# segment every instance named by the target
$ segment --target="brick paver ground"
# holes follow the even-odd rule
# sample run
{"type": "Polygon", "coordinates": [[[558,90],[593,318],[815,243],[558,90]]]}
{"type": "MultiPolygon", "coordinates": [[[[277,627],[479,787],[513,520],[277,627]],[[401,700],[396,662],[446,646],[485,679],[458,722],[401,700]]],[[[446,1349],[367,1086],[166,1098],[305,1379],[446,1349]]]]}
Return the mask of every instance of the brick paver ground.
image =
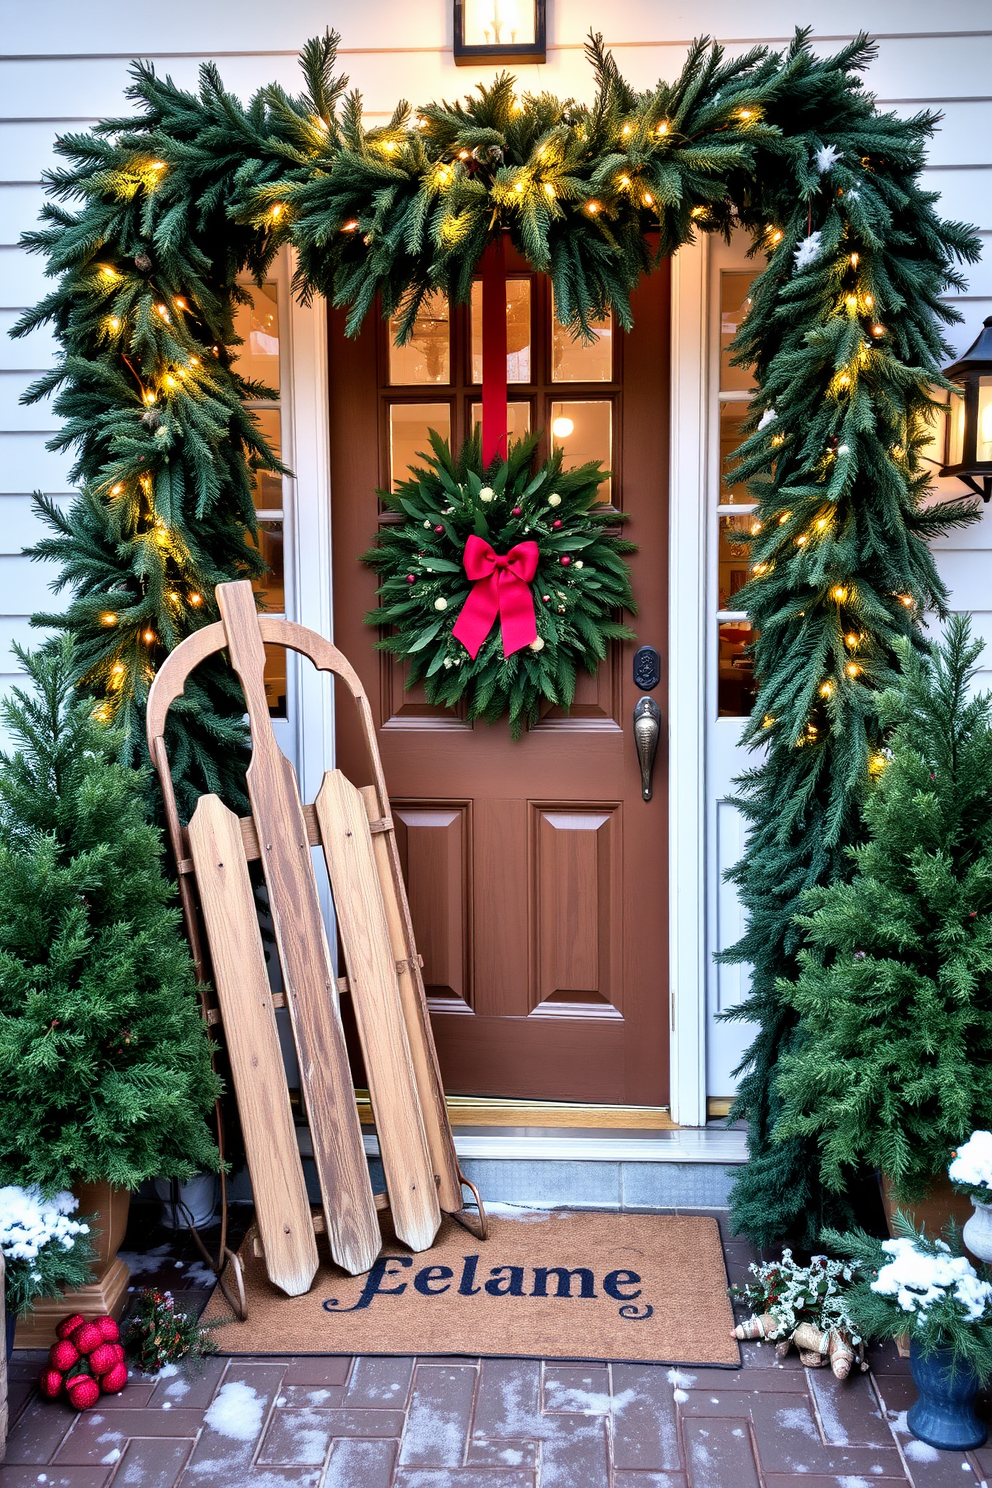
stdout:
{"type": "MultiPolygon", "coordinates": [[[[12,1426],[0,1488],[345,1488],[791,1488],[895,1488],[895,1484],[929,1488],[992,1482],[992,1447],[968,1454],[935,1452],[907,1435],[904,1415],[915,1394],[906,1364],[889,1351],[873,1355],[873,1371],[840,1384],[826,1371],[805,1371],[795,1354],[780,1362],[768,1346],[746,1345],[743,1368],[669,1370],[666,1366],[476,1358],[254,1357],[208,1360],[200,1374],[131,1379],[126,1391],[82,1415],[39,1399],[33,1385],[42,1355],[17,1352],[12,1369],[12,1426]]],[[[170,1285],[191,1300],[205,1297],[203,1272],[182,1249],[160,1239],[136,1259],[137,1284],[170,1285]]],[[[732,1280],[742,1275],[752,1254],[733,1240],[725,1247],[732,1280]]]]}

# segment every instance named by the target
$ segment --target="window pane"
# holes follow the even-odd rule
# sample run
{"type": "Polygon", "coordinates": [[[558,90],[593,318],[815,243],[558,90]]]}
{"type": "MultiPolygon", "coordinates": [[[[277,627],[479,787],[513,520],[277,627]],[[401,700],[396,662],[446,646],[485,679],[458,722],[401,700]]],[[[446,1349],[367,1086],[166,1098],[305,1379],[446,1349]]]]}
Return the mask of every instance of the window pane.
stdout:
{"type": "MultiPolygon", "coordinates": [[[[612,401],[580,401],[552,402],[551,413],[551,441],[553,450],[562,449],[565,468],[573,468],[590,461],[600,461],[604,470],[609,470],[612,458],[612,401]]],[[[598,499],[604,501],[611,500],[611,481],[607,478],[599,487],[598,499]]]]}
{"type": "Polygon", "coordinates": [[[389,383],[394,384],[448,383],[450,379],[450,319],[447,299],[440,293],[431,296],[425,301],[418,314],[410,340],[400,348],[394,344],[400,321],[400,315],[394,315],[389,321],[389,383]]]}
{"type": "MultiPolygon", "coordinates": [[[[511,383],[527,383],[531,381],[531,281],[527,278],[510,278],[506,282],[507,318],[507,380],[511,383]]],[[[477,385],[482,383],[482,282],[478,279],[473,281],[471,307],[472,379],[477,385]]]]}
{"type": "MultiPolygon", "coordinates": [[[[276,472],[265,470],[253,470],[254,502],[256,510],[281,510],[283,502],[282,477],[276,472]]],[[[281,458],[281,416],[279,408],[262,408],[252,409],[253,416],[257,421],[262,435],[277,456],[281,458]]]]}
{"type": "Polygon", "coordinates": [[[535,42],[535,0],[464,0],[464,40],[467,45],[520,45],[535,42]]]}
{"type": "Polygon", "coordinates": [[[270,571],[253,582],[255,593],[263,595],[266,613],[285,614],[283,521],[263,521],[258,524],[258,531],[254,541],[270,571]]]}
{"type": "MultiPolygon", "coordinates": [[[[518,440],[530,432],[531,426],[531,407],[529,402],[510,402],[507,407],[507,426],[508,440],[514,441],[518,440]]],[[[480,424],[482,417],[482,406],[481,401],[471,404],[472,431],[480,424]]]]}
{"type": "Polygon", "coordinates": [[[401,481],[405,479],[409,466],[423,464],[418,457],[422,452],[430,453],[429,430],[433,429],[445,439],[450,439],[451,412],[449,403],[390,404],[389,413],[390,456],[390,487],[395,490],[401,481]]]}
{"type": "Polygon", "coordinates": [[[733,716],[746,717],[751,713],[756,693],[752,657],[744,654],[744,648],[753,642],[754,637],[750,623],[745,620],[719,623],[718,684],[718,714],[722,717],[733,716]]]}
{"type": "Polygon", "coordinates": [[[611,381],[613,377],[613,342],[611,317],[592,323],[595,339],[592,343],[574,339],[569,331],[557,322],[552,304],[552,380],[559,382],[611,381]]]}
{"type": "Polygon", "coordinates": [[[265,283],[261,289],[254,285],[249,288],[254,303],[237,307],[234,318],[235,330],[245,344],[235,348],[237,358],[236,371],[243,377],[261,382],[274,391],[279,392],[279,334],[277,288],[276,283],[265,283]]]}
{"type": "Polygon", "coordinates": [[[750,390],[754,385],[754,376],[750,368],[729,365],[731,356],[727,349],[737,333],[750,305],[748,291],[755,275],[750,272],[722,272],[720,278],[721,337],[721,357],[720,388],[725,391],[750,390]]]}
{"type": "Polygon", "coordinates": [[[270,717],[285,718],[287,714],[286,704],[287,684],[287,651],[285,647],[268,643],[264,647],[265,655],[264,682],[270,717]]]}
{"type": "Polygon", "coordinates": [[[753,502],[754,498],[748,494],[745,482],[729,485],[726,477],[732,473],[732,468],[728,471],[727,460],[743,441],[741,426],[748,413],[748,405],[744,403],[722,403],[720,407],[720,476],[717,493],[717,502],[723,504],[745,502],[753,502]]]}
{"type": "Polygon", "coordinates": [[[732,610],[738,608],[734,601],[734,597],[748,580],[749,544],[741,540],[751,535],[756,519],[750,513],[742,513],[737,516],[724,516],[720,518],[718,563],[719,573],[719,609],[732,610]]]}

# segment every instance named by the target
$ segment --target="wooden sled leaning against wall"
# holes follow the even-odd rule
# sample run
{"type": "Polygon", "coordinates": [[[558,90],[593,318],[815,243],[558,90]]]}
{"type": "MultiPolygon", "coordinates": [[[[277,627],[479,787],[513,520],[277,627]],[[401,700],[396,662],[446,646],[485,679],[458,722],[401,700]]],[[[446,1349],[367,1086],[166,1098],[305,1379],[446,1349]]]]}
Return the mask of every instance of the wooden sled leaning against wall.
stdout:
{"type": "Polygon", "coordinates": [[[290,1296],[308,1291],[318,1267],[315,1229],[325,1229],[333,1260],[352,1275],[369,1269],[382,1247],[377,1209],[389,1207],[396,1236],[416,1252],[430,1247],[445,1212],[485,1239],[486,1219],[477,1191],[460,1173],[447,1113],[371,711],[360,679],[346,658],[328,640],[294,623],[257,614],[251,584],[243,581],[217,586],[221,620],[189,636],[167,657],[150,690],[146,720],[150,755],[160,778],[185,917],[201,982],[211,972],[220,1012],[207,1011],[208,1021],[222,1023],[243,1131],[260,1237],[270,1280],[290,1296]],[[179,821],[165,744],[166,715],[197,665],[223,648],[243,686],[252,736],[252,758],[246,775],[252,815],[239,820],[215,795],[202,795],[186,829],[179,821]],[[271,725],[263,681],[265,642],[296,650],[340,679],[358,707],[373,783],[359,790],[338,770],[327,771],[313,805],[303,806],[293,767],[278,747],[271,725]],[[384,1196],[372,1192],[340,1016],[339,996],[350,995],[363,1052],[386,1183],[384,1196]],[[276,1026],[277,1006],[288,1009],[324,1216],[311,1216],[276,1026]],[[248,864],[260,859],[285,991],[275,996],[270,989],[248,864]],[[324,849],[348,978],[335,978],[311,857],[311,846],[324,849]],[[193,885],[195,877],[210,966],[204,964],[193,885]],[[479,1215],[463,1209],[462,1184],[472,1190],[479,1215]]]}

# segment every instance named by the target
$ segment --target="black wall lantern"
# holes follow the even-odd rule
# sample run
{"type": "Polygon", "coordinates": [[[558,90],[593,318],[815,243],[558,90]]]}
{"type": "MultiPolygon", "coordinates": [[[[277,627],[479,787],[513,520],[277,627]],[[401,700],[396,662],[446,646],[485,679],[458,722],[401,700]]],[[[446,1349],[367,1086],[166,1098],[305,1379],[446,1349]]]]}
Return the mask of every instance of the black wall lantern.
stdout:
{"type": "Polygon", "coordinates": [[[546,59],[546,0],[454,0],[453,50],[456,65],[483,65],[493,63],[543,63],[546,59]]]}
{"type": "Polygon", "coordinates": [[[992,497],[992,317],[988,317],[980,336],[962,358],[946,370],[945,375],[961,389],[951,396],[946,441],[945,465],[939,473],[943,476],[956,476],[988,503],[992,497]]]}

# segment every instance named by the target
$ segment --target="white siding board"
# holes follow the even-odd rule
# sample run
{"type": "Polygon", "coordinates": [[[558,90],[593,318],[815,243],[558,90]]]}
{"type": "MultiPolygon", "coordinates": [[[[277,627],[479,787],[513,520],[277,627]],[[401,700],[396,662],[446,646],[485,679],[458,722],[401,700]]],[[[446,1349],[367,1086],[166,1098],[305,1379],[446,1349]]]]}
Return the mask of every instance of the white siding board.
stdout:
{"type": "MultiPolygon", "coordinates": [[[[957,611],[977,611],[989,609],[992,604],[992,556],[988,550],[973,547],[956,549],[945,547],[936,555],[938,570],[950,594],[950,604],[957,611]]],[[[965,542],[965,534],[960,534],[959,541],[965,542]]]]}
{"type": "Polygon", "coordinates": [[[44,435],[31,433],[9,433],[0,433],[0,494],[12,493],[17,494],[29,493],[35,490],[64,493],[70,490],[69,473],[72,463],[70,455],[46,450],[44,435]]]}
{"type": "Polygon", "coordinates": [[[19,309],[0,310],[0,371],[11,371],[26,372],[33,376],[49,368],[58,356],[58,346],[49,326],[39,327],[23,338],[11,339],[10,332],[21,314],[19,309]]]}
{"type": "MultiPolygon", "coordinates": [[[[24,548],[31,546],[43,537],[51,535],[51,529],[36,515],[30,495],[0,496],[0,555],[21,555],[24,548]]],[[[72,499],[68,495],[61,499],[65,505],[72,499]]]]}
{"type": "Polygon", "coordinates": [[[992,229],[992,166],[984,168],[968,167],[959,171],[928,169],[921,174],[922,189],[939,193],[940,199],[936,209],[946,219],[965,222],[985,230],[992,229]]]}
{"type": "Polygon", "coordinates": [[[37,182],[41,180],[42,171],[65,163],[55,152],[54,146],[57,135],[72,132],[81,132],[95,123],[95,119],[71,124],[57,125],[48,122],[38,123],[3,122],[0,126],[0,182],[37,182]]]}
{"type": "MultiPolygon", "coordinates": [[[[34,305],[54,288],[54,281],[45,276],[45,259],[40,255],[28,252],[21,248],[0,246],[0,308],[18,310],[34,305]]],[[[25,230],[34,223],[26,221],[21,224],[21,230],[25,230]]]]}
{"type": "MultiPolygon", "coordinates": [[[[928,159],[932,165],[966,165],[987,163],[990,151],[989,142],[992,137],[992,97],[979,102],[951,101],[938,106],[943,116],[927,148],[928,159]]],[[[901,118],[908,118],[922,111],[925,105],[898,104],[892,106],[891,111],[901,118]]],[[[987,45],[992,52],[992,41],[987,45]]]]}
{"type": "Polygon", "coordinates": [[[36,561],[20,555],[0,555],[0,593],[3,597],[4,608],[8,615],[27,617],[39,611],[59,612],[67,606],[68,598],[65,592],[57,596],[53,594],[49,586],[57,576],[57,566],[47,562],[36,561]]]}
{"type": "Polygon", "coordinates": [[[59,427],[59,421],[51,410],[50,399],[46,398],[42,402],[23,405],[19,401],[21,396],[34,379],[34,374],[19,371],[0,372],[0,431],[26,430],[45,433],[49,435],[59,427]]]}
{"type": "Polygon", "coordinates": [[[35,225],[44,199],[44,194],[40,185],[0,185],[0,245],[11,246],[16,245],[22,232],[35,225]]]}

